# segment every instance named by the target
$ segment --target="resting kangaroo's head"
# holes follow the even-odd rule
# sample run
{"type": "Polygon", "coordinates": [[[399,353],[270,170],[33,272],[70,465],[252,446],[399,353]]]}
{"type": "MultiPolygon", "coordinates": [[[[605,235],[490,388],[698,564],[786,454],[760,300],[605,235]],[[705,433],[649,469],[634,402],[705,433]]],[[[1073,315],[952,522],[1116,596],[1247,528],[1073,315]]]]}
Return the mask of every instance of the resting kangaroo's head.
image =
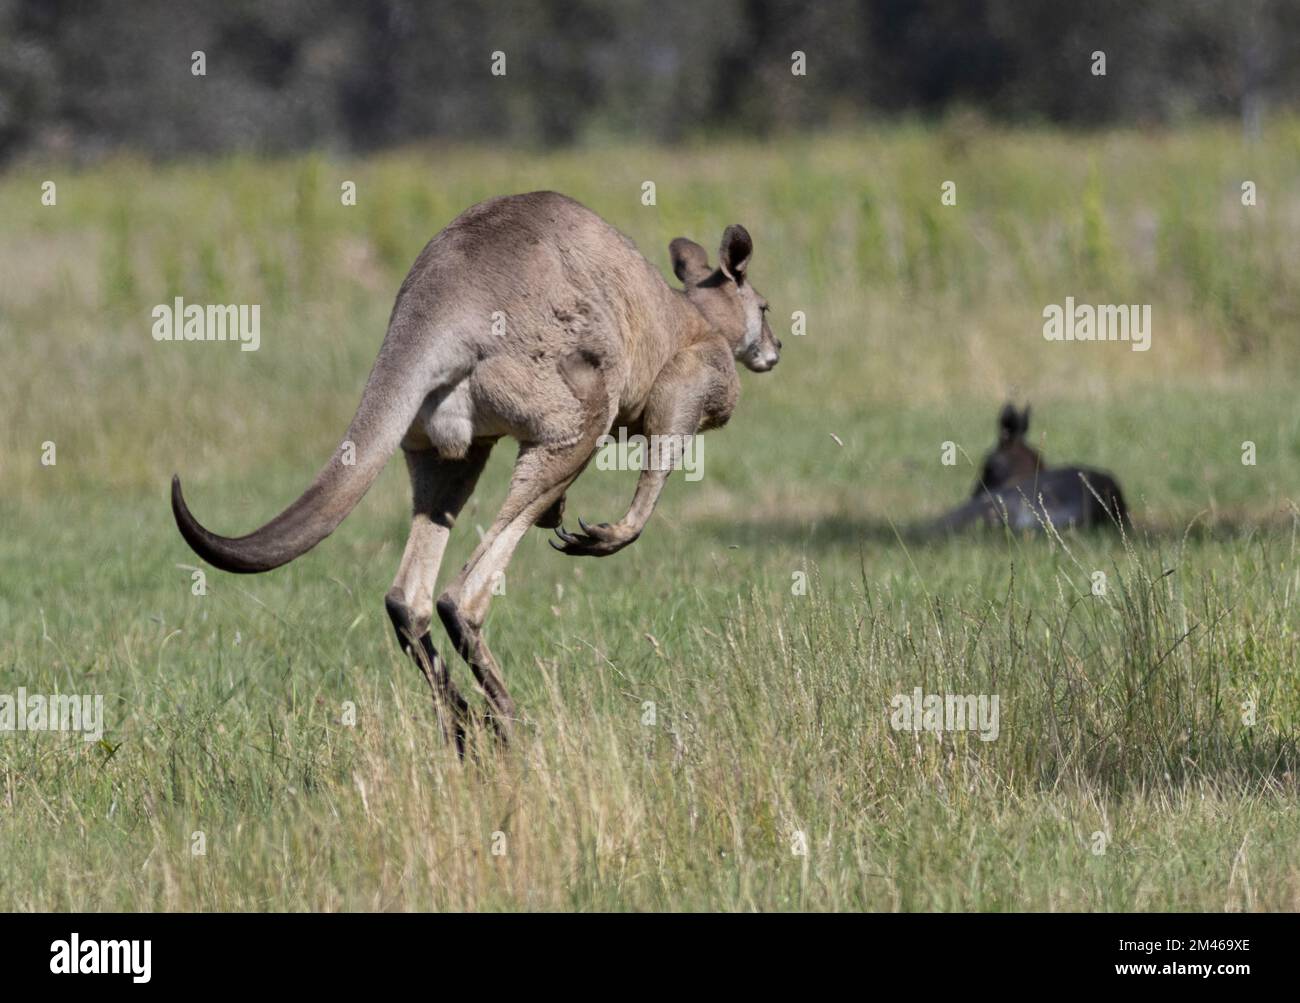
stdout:
{"type": "Polygon", "coordinates": [[[1022,478],[1035,474],[1043,464],[1042,456],[1024,441],[1028,428],[1030,410],[1028,406],[1019,413],[1013,404],[1009,402],[1004,405],[998,419],[998,444],[985,458],[980,478],[973,489],[972,496],[978,496],[985,490],[996,491],[1022,478]]]}
{"type": "Polygon", "coordinates": [[[724,231],[719,252],[719,267],[710,267],[705,249],[688,238],[678,237],[671,242],[669,250],[675,274],[683,283],[687,297],[713,327],[727,338],[736,359],[753,372],[765,372],[777,365],[781,343],[774,335],[767,321],[768,301],[752,286],[747,273],[753,247],[750,235],[742,225],[730,225],[724,231]]]}

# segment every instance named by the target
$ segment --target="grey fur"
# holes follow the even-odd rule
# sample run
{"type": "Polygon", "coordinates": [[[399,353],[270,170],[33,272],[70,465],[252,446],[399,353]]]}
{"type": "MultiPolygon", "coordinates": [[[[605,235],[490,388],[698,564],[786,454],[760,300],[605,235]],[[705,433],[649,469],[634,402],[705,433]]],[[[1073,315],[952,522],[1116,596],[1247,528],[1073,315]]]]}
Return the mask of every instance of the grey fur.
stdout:
{"type": "MultiPolygon", "coordinates": [[[[345,465],[340,447],[300,498],[264,527],[235,539],[212,534],[191,515],[175,477],[171,499],[179,531],[201,557],[225,571],[264,572],[295,559],[329,535],[365,494],[399,444],[406,453],[415,503],[411,535],[387,605],[399,638],[429,679],[445,730],[462,742],[464,703],[426,636],[433,610],[432,589],[448,533],[497,439],[510,436],[521,444],[510,492],[492,528],[436,605],[446,628],[488,695],[492,722],[507,735],[514,710],[480,630],[490,599],[491,576],[504,570],[521,535],[530,525],[557,525],[566,489],[588,463],[600,434],[621,427],[648,435],[691,434],[726,423],[738,396],[737,361],[758,372],[776,365],[780,346],[765,319],[766,304],[747,279],[753,244],[743,226],[728,226],[721,243],[720,268],[711,268],[702,247],[681,237],[669,249],[683,290],[674,290],[626,237],[580,203],[554,192],[538,192],[488,200],[465,211],[424,248],[400,288],[385,338],[344,441],[355,445],[355,465],[345,465]]],[[[668,472],[644,470],[626,517],[571,533],[558,526],[557,549],[574,556],[606,556],[636,540],[652,512],[668,472]]]]}

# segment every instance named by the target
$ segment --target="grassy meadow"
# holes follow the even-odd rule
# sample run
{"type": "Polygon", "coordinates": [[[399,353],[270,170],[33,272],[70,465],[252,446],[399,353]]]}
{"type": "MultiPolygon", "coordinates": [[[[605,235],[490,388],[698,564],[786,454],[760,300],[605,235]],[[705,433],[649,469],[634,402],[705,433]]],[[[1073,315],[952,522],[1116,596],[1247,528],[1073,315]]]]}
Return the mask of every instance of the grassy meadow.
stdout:
{"type": "MultiPolygon", "coordinates": [[[[0,733],[0,910],[1300,910],[1300,548],[1300,282],[1300,122],[1276,122],[1251,146],[1231,127],[1132,132],[1001,131],[958,117],[936,126],[677,147],[597,146],[553,154],[433,147],[368,158],[228,159],[162,166],[124,158],[82,169],[28,162],[0,178],[0,692],[103,694],[107,726],[101,743],[66,734],[0,733]],[[423,244],[465,207],[491,195],[545,188],[572,194],[621,228],[666,275],[668,240],[686,234],[714,250],[725,225],[741,221],[755,237],[751,278],[769,300],[785,353],[772,374],[747,374],[732,424],[705,437],[703,480],[674,479],[641,541],[605,561],[561,557],[536,529],[522,542],[486,631],[524,718],[509,751],[481,738],[463,764],[441,742],[425,683],[397,648],[382,603],[405,542],[410,499],[400,458],[333,537],[288,568],[248,579],[207,569],[206,596],[191,593],[195,558],[176,531],[167,500],[171,473],[181,473],[194,514],[219,533],[247,533],[294,499],[335,447],[353,412],[402,277],[423,244]],[[1006,398],[1033,403],[1030,437],[1052,461],[1104,466],[1120,478],[1137,523],[1132,535],[986,536],[917,544],[905,529],[966,497],[1006,398]],[[191,303],[260,303],[261,348],[153,341],[151,308],[179,296],[191,303]],[[1042,309],[1070,295],[1078,302],[1151,304],[1152,348],[1044,341],[1042,309]],[[998,737],[895,731],[889,701],[920,686],[927,693],[998,695],[998,737]],[[56,182],[57,205],[41,205],[42,181],[56,182]],[[341,205],[342,182],[356,182],[357,205],[341,205]],[[806,314],[806,335],[788,333],[794,311],[806,314]],[[956,182],[957,205],[940,205],[946,180],[956,182]]],[[[453,575],[502,500],[515,449],[503,441],[454,534],[442,577],[453,575]]],[[[568,495],[567,521],[616,519],[629,502],[636,474],[589,468],[568,495]]]]}

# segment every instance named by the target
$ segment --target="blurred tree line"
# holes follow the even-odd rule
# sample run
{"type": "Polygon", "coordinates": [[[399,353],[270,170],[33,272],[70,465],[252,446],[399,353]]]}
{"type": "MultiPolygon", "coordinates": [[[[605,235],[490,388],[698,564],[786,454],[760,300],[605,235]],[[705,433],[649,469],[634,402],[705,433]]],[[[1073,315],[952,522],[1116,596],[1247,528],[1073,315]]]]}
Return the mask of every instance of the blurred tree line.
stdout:
{"type": "Polygon", "coordinates": [[[198,0],[0,0],[0,161],[22,154],[88,156],[120,146],[159,156],[232,150],[282,151],[308,147],[362,150],[433,136],[552,145],[616,134],[668,140],[722,131],[753,135],[902,114],[936,115],[961,107],[1000,120],[1083,124],[1175,122],[1192,116],[1237,116],[1252,130],[1267,111],[1296,105],[1300,89],[1300,1],[1282,0],[863,0],[821,4],[812,0],[476,0],[292,0],[209,2],[198,0]],[[204,52],[206,76],[191,74],[191,52],[204,52]],[[1093,75],[1092,52],[1106,53],[1106,76],[1093,75]],[[792,52],[805,53],[807,75],[792,74],[792,52]],[[492,75],[492,53],[505,52],[505,76],[492,75]]]}

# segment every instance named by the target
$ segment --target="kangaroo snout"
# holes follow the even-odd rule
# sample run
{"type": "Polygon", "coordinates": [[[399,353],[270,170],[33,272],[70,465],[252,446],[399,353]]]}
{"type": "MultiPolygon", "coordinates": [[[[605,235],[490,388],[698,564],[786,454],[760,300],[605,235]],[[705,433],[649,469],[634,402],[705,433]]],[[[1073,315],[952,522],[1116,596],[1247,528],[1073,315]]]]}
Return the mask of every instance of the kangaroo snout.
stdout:
{"type": "Polygon", "coordinates": [[[760,373],[767,372],[774,368],[780,360],[780,351],[782,347],[782,343],[765,330],[765,336],[748,350],[742,354],[740,360],[745,367],[753,372],[760,373]]]}

